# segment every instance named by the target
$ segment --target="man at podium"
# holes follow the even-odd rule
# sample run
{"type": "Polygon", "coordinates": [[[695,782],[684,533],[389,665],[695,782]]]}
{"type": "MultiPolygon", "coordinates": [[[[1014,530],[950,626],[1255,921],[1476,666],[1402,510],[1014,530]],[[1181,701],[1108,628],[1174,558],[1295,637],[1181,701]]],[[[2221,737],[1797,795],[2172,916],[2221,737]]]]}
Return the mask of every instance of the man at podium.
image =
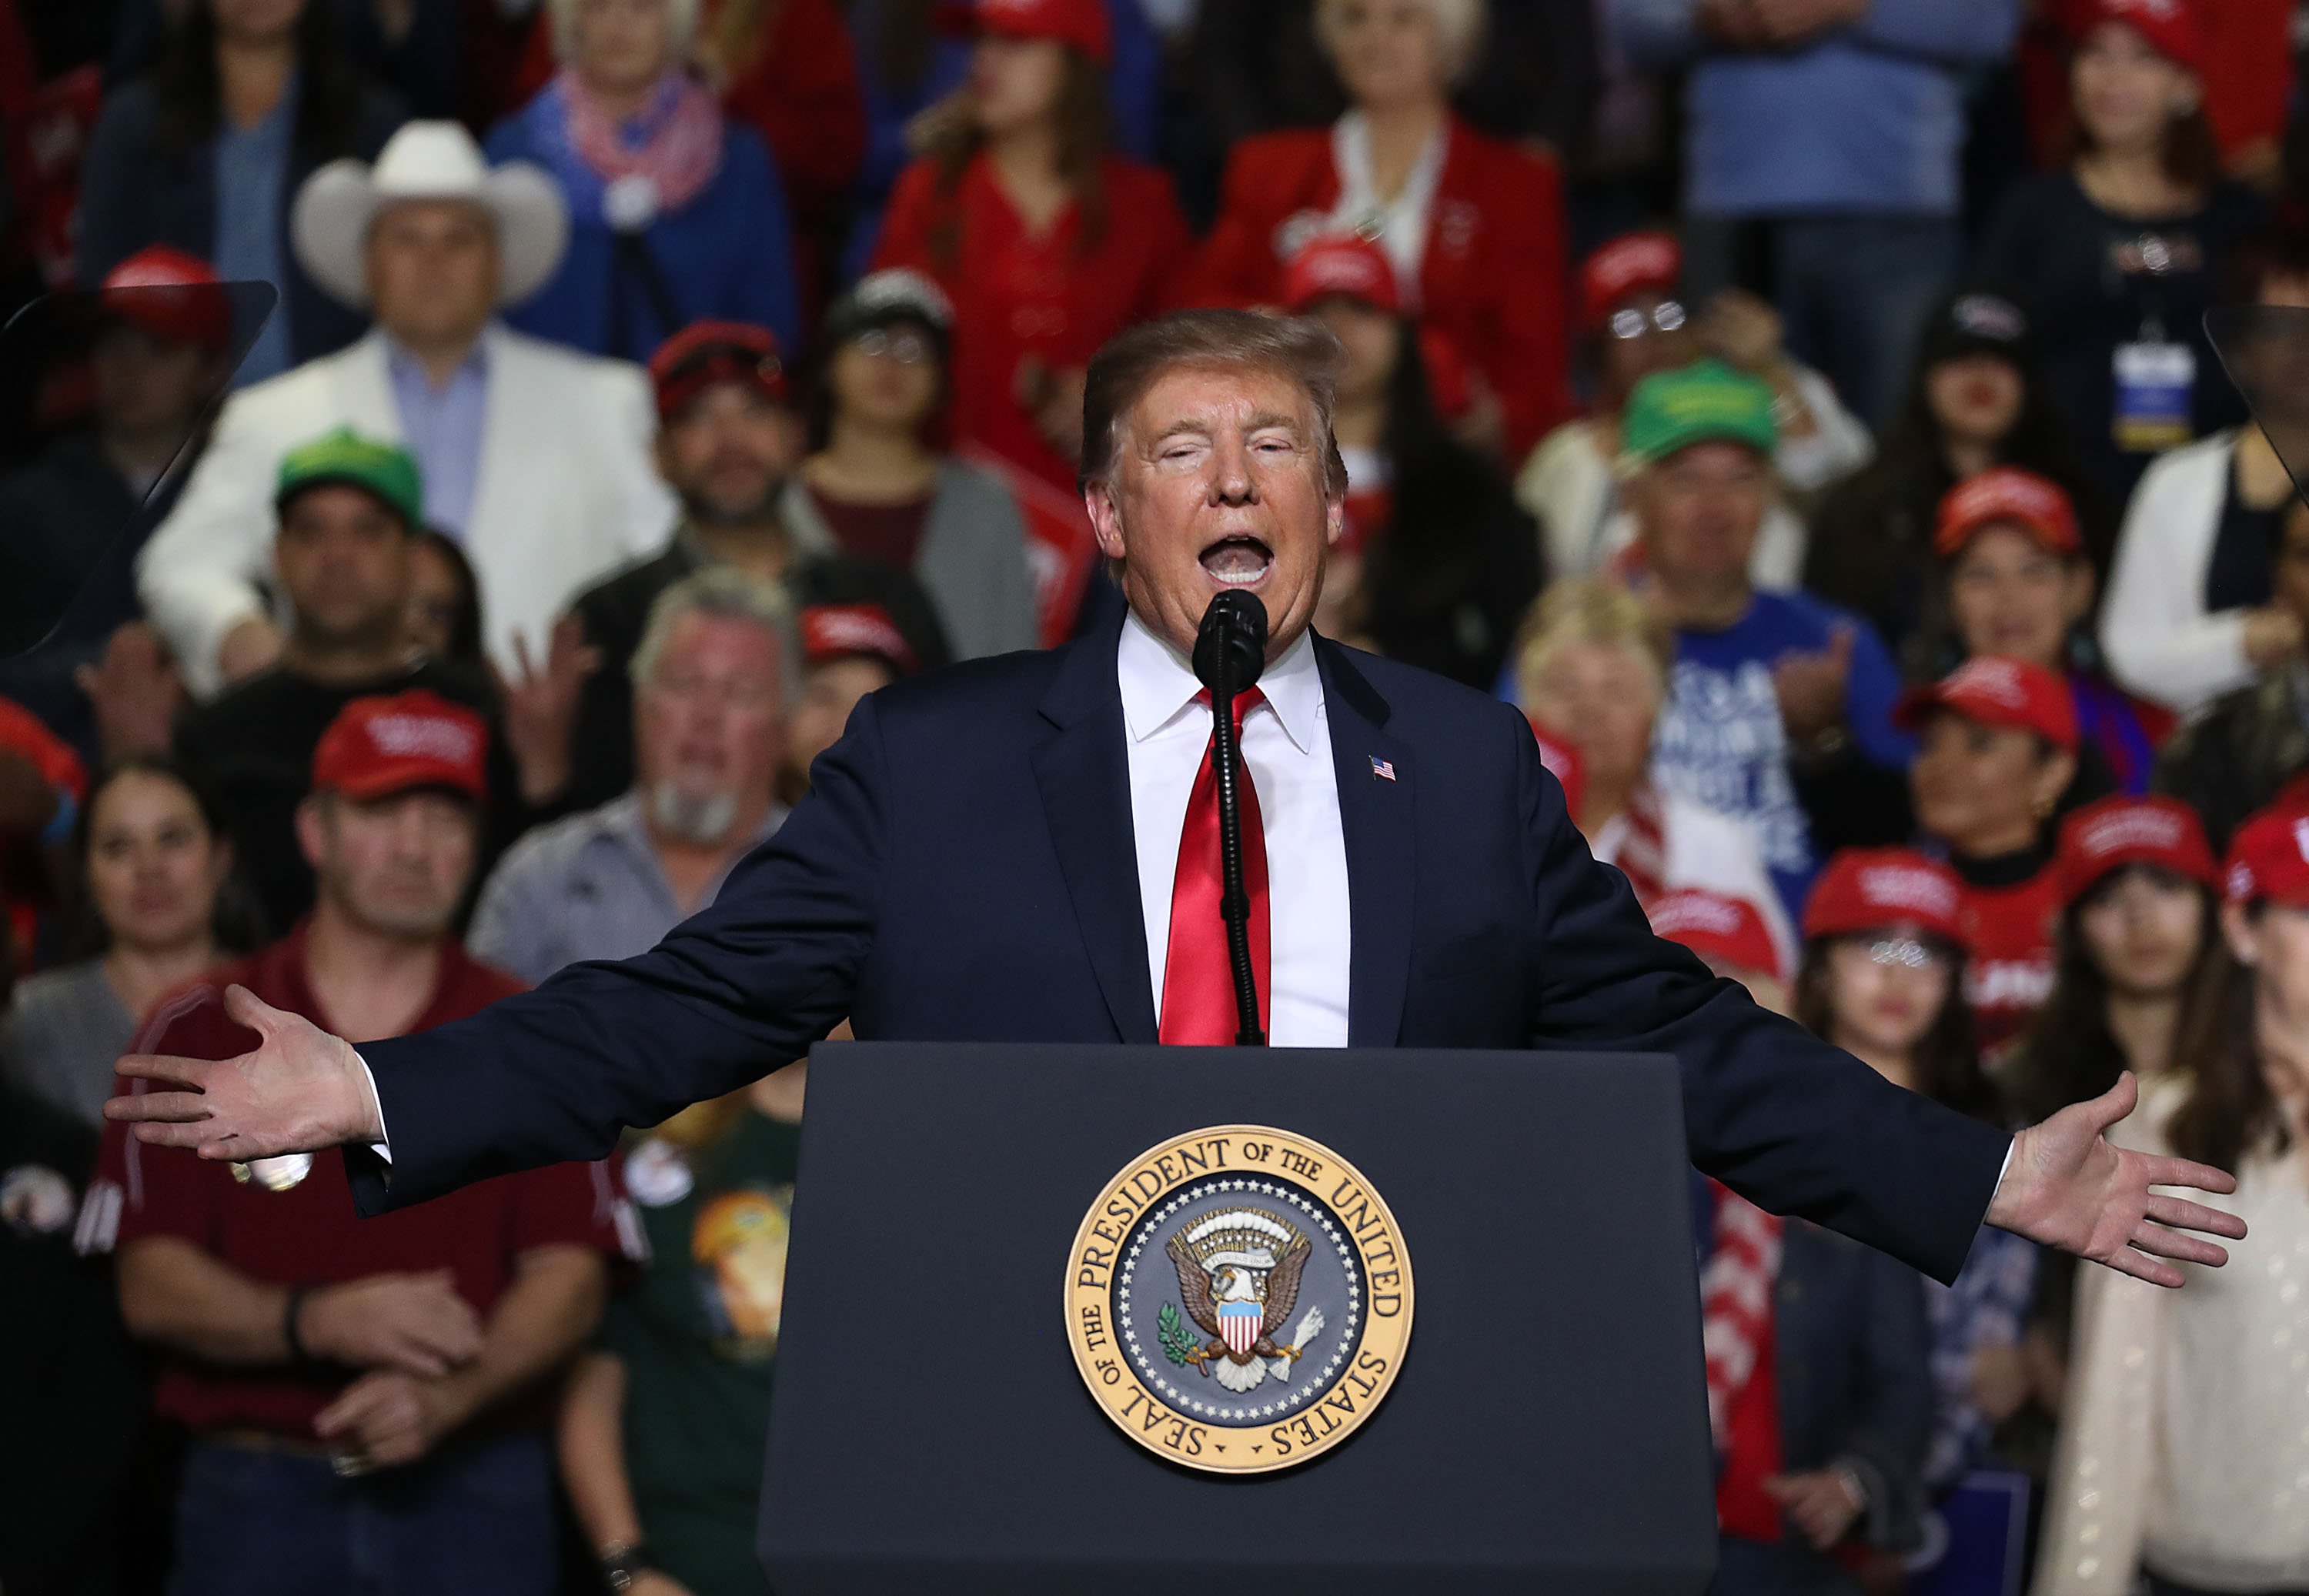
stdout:
{"type": "MultiPolygon", "coordinates": [[[[2132,1109],[2132,1082],[2011,1137],[1890,1084],[1655,936],[1620,874],[1592,860],[1519,713],[1485,695],[1318,637],[1310,627],[1346,487],[1329,420],[1341,349],[1318,324],[1242,312],[1202,310],[1135,327],[1101,350],[1085,379],[1084,493],[1100,547],[1129,601],[1126,619],[1055,651],[982,660],[872,694],[812,772],[811,794],[705,910],[633,960],[577,966],[463,1022],[354,1048],[237,989],[230,1009],[263,1042],[225,1062],[134,1056],[120,1070],[172,1086],[108,1104],[147,1141],[237,1160],[342,1143],[359,1207],[372,1214],[509,1170],[605,1155],[620,1132],[748,1083],[849,1019],[861,1040],[1226,1044],[1235,1036],[1236,996],[1222,923],[1212,719],[1189,659],[1215,595],[1250,593],[1271,618],[1260,685],[1240,698],[1241,849],[1259,1026],[1276,1045],[1613,1050],[1672,1053],[1681,1063],[1691,1162],[1767,1210],[1818,1221],[1948,1281],[1984,1220],[2166,1286],[2182,1281],[2173,1260],[2220,1264],[2238,1221],[2152,1186],[2233,1189],[2219,1169],[2115,1149],[2100,1134],[2132,1109]]],[[[1752,417],[1693,416],[1692,435],[1740,436],[1752,417]]]]}

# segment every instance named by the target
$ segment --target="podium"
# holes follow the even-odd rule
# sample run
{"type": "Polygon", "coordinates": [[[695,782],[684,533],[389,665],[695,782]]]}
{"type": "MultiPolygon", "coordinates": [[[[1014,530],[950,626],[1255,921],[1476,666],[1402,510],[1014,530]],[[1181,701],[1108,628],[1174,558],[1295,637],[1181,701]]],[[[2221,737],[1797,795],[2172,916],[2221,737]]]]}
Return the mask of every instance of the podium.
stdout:
{"type": "Polygon", "coordinates": [[[1249,1587],[1318,1596],[1423,1596],[1427,1592],[1699,1592],[1715,1566],[1714,1497],[1678,1071],[1667,1057],[1544,1053],[844,1043],[813,1051],[768,1448],[758,1548],[778,1596],[1162,1596],[1249,1587]],[[1391,1382],[1375,1402],[1349,1395],[1353,1430],[1297,1466],[1208,1473],[1215,1447],[1283,1446],[1297,1433],[1199,1424],[1189,1408],[1313,1402],[1335,1347],[1380,1331],[1388,1255],[1349,1255],[1366,1210],[1318,1212],[1338,1190],[1336,1170],[1284,1182],[1274,1138],[1218,1136],[1216,1175],[1178,1169],[1175,1263],[1155,1242],[1164,1210],[1125,1195],[1110,1222],[1095,1212],[1146,1154],[1213,1127],[1267,1127],[1336,1154],[1383,1204],[1416,1290],[1391,1382]],[[1231,1171],[1250,1176],[1241,1190],[1315,1243],[1300,1305],[1328,1302],[1329,1335],[1306,1358],[1280,1344],[1290,1326],[1267,1324],[1266,1357],[1241,1357],[1180,1316],[1220,1311],[1179,1295],[1206,1267],[1224,1297],[1250,1295],[1224,1260],[1274,1264],[1284,1242],[1231,1239],[1216,1210],[1231,1171]],[[1128,1331],[1139,1335],[1120,1378],[1175,1393],[1154,1439],[1139,1428],[1150,1411],[1097,1385],[1128,1331]],[[1114,1323],[1083,1305],[1115,1282],[1081,1260],[1121,1264],[1143,1243],[1136,1304],[1125,1292],[1114,1323]],[[1199,1434],[1198,1466],[1165,1460],[1160,1440],[1199,1434]]]}

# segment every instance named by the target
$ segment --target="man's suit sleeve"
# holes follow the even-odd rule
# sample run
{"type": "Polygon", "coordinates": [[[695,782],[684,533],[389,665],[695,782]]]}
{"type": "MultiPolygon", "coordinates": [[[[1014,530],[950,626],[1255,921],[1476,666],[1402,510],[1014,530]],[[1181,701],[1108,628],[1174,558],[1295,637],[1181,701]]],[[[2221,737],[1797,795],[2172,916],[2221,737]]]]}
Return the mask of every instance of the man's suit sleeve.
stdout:
{"type": "Polygon", "coordinates": [[[1693,1164],[1769,1212],[1811,1220],[1885,1252],[1943,1281],[1954,1280],[1993,1195],[2011,1137],[1885,1081],[1864,1064],[1756,1005],[1736,983],[1714,977],[1685,949],[1656,937],[1621,874],[1594,860],[1566,813],[1561,793],[1518,715],[1517,783],[1536,926],[1533,1038],[1538,1047],[1673,1054],[1681,1065],[1688,1143],[1693,1164]]]}
{"type": "Polygon", "coordinates": [[[405,1206],[489,1176],[558,1162],[606,1157],[623,1127],[654,1125],[682,1107],[729,1092],[792,1061],[849,1014],[860,970],[873,945],[885,850],[883,753],[872,700],[857,711],[844,738],[813,765],[811,793],[774,836],[734,871],[714,906],[677,927],[654,949],[630,961],[575,964],[529,993],[502,1000],[470,1019],[360,1048],[374,1074],[392,1153],[389,1166],[364,1148],[345,1150],[356,1202],[365,1214],[405,1206]]]}

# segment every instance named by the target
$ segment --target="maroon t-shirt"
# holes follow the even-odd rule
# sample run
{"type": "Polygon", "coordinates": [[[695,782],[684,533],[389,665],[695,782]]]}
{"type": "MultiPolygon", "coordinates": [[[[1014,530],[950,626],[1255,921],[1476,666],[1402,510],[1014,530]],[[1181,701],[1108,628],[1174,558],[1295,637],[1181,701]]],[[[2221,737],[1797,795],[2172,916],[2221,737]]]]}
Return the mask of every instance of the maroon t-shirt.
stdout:
{"type": "Polygon", "coordinates": [[[808,489],[811,501],[843,550],[854,557],[893,568],[911,571],[917,558],[932,502],[930,496],[889,505],[863,505],[832,499],[812,485],[808,489]]]}
{"type": "MultiPolygon", "coordinates": [[[[522,1253],[553,1245],[584,1246],[614,1256],[635,1227],[619,1214],[623,1198],[607,1163],[570,1163],[493,1178],[375,1220],[358,1218],[337,1150],[321,1152],[291,1185],[295,1164],[263,1160],[255,1167],[202,1160],[191,1151],[148,1146],[108,1122],[81,1224],[82,1248],[103,1251],[151,1237],[178,1237],[255,1280],[283,1285],[324,1286],[378,1273],[451,1270],[458,1291],[485,1318],[508,1287],[522,1253]]],[[[158,1409],[195,1429],[247,1428],[314,1441],[313,1420],[352,1377],[344,1370],[231,1369],[171,1355],[165,1359],[155,1393],[158,1409]]],[[[226,1014],[222,993],[236,981],[268,1003],[329,1027],[307,981],[303,927],[280,943],[181,993],[157,1009],[136,1042],[139,1051],[222,1059],[253,1049],[259,1039],[226,1014]]],[[[446,947],[433,996],[411,1031],[423,1031],[469,1014],[522,988],[512,978],[469,958],[454,942],[446,947]]]]}

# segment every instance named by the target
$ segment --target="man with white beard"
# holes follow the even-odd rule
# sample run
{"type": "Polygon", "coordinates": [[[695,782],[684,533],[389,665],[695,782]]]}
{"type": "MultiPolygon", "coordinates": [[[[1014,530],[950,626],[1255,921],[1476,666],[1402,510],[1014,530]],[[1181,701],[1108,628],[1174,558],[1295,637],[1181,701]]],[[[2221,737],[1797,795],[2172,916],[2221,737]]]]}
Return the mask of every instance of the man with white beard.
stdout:
{"type": "Polygon", "coordinates": [[[733,567],[715,565],[676,582],[658,596],[631,662],[636,775],[634,788],[610,802],[529,833],[507,853],[485,886],[467,941],[475,955],[532,984],[575,961],[621,959],[646,950],[679,921],[713,901],[733,865],[780,826],[788,811],[774,796],[786,736],[788,685],[798,678],[799,649],[790,608],[775,586],[733,567]]]}

